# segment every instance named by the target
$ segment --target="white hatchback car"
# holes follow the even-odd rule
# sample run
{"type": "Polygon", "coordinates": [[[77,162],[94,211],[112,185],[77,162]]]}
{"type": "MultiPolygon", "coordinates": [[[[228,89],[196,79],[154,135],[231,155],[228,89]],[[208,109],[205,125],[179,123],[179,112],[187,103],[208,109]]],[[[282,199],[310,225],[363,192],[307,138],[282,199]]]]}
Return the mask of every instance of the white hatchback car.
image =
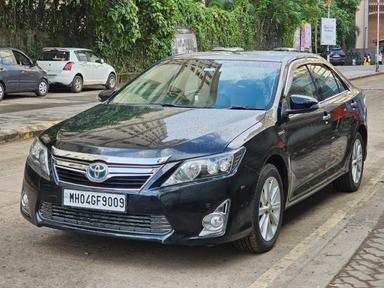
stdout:
{"type": "Polygon", "coordinates": [[[62,85],[70,87],[72,92],[77,93],[82,91],[83,86],[90,85],[105,85],[107,89],[113,89],[116,84],[116,73],[114,69],[111,65],[105,63],[103,59],[99,58],[92,50],[80,48],[44,48],[42,53],[38,58],[37,63],[41,68],[47,72],[50,85],[62,85]]]}

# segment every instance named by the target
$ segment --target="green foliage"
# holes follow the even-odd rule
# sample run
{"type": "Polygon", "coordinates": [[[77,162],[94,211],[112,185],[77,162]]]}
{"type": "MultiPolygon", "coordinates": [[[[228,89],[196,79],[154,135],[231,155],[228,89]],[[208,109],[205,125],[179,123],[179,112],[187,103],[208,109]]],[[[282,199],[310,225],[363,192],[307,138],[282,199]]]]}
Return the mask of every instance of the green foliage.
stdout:
{"type": "MultiPolygon", "coordinates": [[[[256,12],[259,19],[261,19],[261,23],[262,29],[266,35],[264,36],[271,40],[273,35],[282,40],[282,45],[284,46],[291,47],[293,42],[293,34],[303,20],[309,23],[314,23],[318,14],[317,0],[304,0],[300,1],[294,0],[287,0],[283,1],[279,0],[257,0],[256,12]]],[[[272,42],[269,42],[269,46],[271,47],[272,42]]]]}
{"type": "MultiPolygon", "coordinates": [[[[0,1],[0,46],[17,46],[36,58],[44,46],[72,46],[88,47],[94,49],[108,62],[115,66],[118,72],[137,71],[160,59],[170,55],[177,25],[188,28],[196,32],[199,50],[204,51],[216,46],[242,47],[246,49],[260,49],[271,48],[273,40],[285,46],[292,46],[293,33],[303,20],[312,24],[320,17],[327,15],[323,0],[289,0],[206,0],[207,7],[201,1],[193,0],[37,0],[12,0],[10,1],[0,1]]],[[[349,47],[353,45],[356,29],[353,24],[353,19],[359,0],[332,0],[331,16],[337,18],[338,44],[349,47]]]]}
{"type": "Polygon", "coordinates": [[[206,6],[209,7],[215,7],[223,9],[230,11],[234,9],[235,6],[232,0],[207,0],[206,2],[206,6]]]}
{"type": "Polygon", "coordinates": [[[207,50],[217,46],[235,46],[250,49],[253,47],[254,33],[254,21],[255,23],[254,6],[247,0],[238,0],[233,11],[227,11],[215,6],[206,8],[203,4],[197,3],[191,0],[176,0],[179,12],[178,24],[188,27],[193,30],[196,34],[199,50],[207,50]]]}

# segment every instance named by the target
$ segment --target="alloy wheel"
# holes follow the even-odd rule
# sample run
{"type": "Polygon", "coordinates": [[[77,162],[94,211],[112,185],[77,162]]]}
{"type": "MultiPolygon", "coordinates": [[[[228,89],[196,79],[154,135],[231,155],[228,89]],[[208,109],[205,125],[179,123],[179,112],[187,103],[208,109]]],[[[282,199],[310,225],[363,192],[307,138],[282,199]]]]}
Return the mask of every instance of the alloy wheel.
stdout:
{"type": "Polygon", "coordinates": [[[262,191],[260,195],[259,214],[259,227],[262,238],[266,241],[271,241],[274,237],[277,231],[279,225],[281,209],[281,199],[279,182],[276,178],[271,176],[264,183],[262,191]]]}
{"type": "Polygon", "coordinates": [[[363,160],[363,148],[360,139],[356,139],[353,146],[352,155],[352,161],[351,165],[352,173],[352,177],[355,184],[359,183],[362,174],[363,160]]]}
{"type": "Polygon", "coordinates": [[[112,75],[109,77],[109,81],[108,85],[110,88],[114,88],[116,84],[116,80],[114,75],[112,75]]]}
{"type": "Polygon", "coordinates": [[[76,77],[75,81],[74,82],[74,87],[77,89],[75,90],[80,90],[82,85],[82,82],[80,77],[76,77]]]}
{"type": "Polygon", "coordinates": [[[4,90],[2,84],[0,84],[0,101],[3,99],[4,95],[4,90]]]}
{"type": "Polygon", "coordinates": [[[39,85],[39,89],[38,87],[40,95],[45,95],[47,92],[48,87],[46,82],[45,81],[41,81],[39,85]]]}

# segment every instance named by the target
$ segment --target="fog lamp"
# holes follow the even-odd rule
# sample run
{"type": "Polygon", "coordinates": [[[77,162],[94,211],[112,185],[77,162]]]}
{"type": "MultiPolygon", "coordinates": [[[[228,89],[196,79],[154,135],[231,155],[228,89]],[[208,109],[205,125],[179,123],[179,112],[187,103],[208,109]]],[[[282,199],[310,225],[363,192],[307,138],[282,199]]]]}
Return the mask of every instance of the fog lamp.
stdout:
{"type": "Polygon", "coordinates": [[[30,216],[29,201],[27,193],[23,189],[21,197],[21,208],[24,213],[29,216],[30,216]]]}
{"type": "Polygon", "coordinates": [[[202,224],[204,228],[210,231],[216,231],[222,229],[223,225],[225,221],[225,215],[221,213],[213,213],[209,214],[203,218],[202,224]]]}
{"type": "Polygon", "coordinates": [[[203,230],[199,233],[199,237],[219,237],[225,234],[226,228],[229,212],[230,205],[230,201],[231,200],[227,199],[218,206],[215,211],[207,215],[203,218],[202,222],[203,230]]]}

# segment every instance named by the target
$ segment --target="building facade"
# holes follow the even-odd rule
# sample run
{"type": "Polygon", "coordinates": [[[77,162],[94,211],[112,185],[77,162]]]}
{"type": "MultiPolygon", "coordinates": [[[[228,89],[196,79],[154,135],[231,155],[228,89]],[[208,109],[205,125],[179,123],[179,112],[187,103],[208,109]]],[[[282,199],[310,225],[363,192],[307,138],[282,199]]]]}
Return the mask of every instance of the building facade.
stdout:
{"type": "MultiPolygon", "coordinates": [[[[377,20],[378,0],[362,0],[358,8],[356,15],[355,23],[358,28],[358,32],[356,40],[356,48],[364,49],[371,48],[375,48],[377,39],[377,20]]],[[[380,41],[382,48],[384,44],[384,0],[380,0],[380,41]]]]}

